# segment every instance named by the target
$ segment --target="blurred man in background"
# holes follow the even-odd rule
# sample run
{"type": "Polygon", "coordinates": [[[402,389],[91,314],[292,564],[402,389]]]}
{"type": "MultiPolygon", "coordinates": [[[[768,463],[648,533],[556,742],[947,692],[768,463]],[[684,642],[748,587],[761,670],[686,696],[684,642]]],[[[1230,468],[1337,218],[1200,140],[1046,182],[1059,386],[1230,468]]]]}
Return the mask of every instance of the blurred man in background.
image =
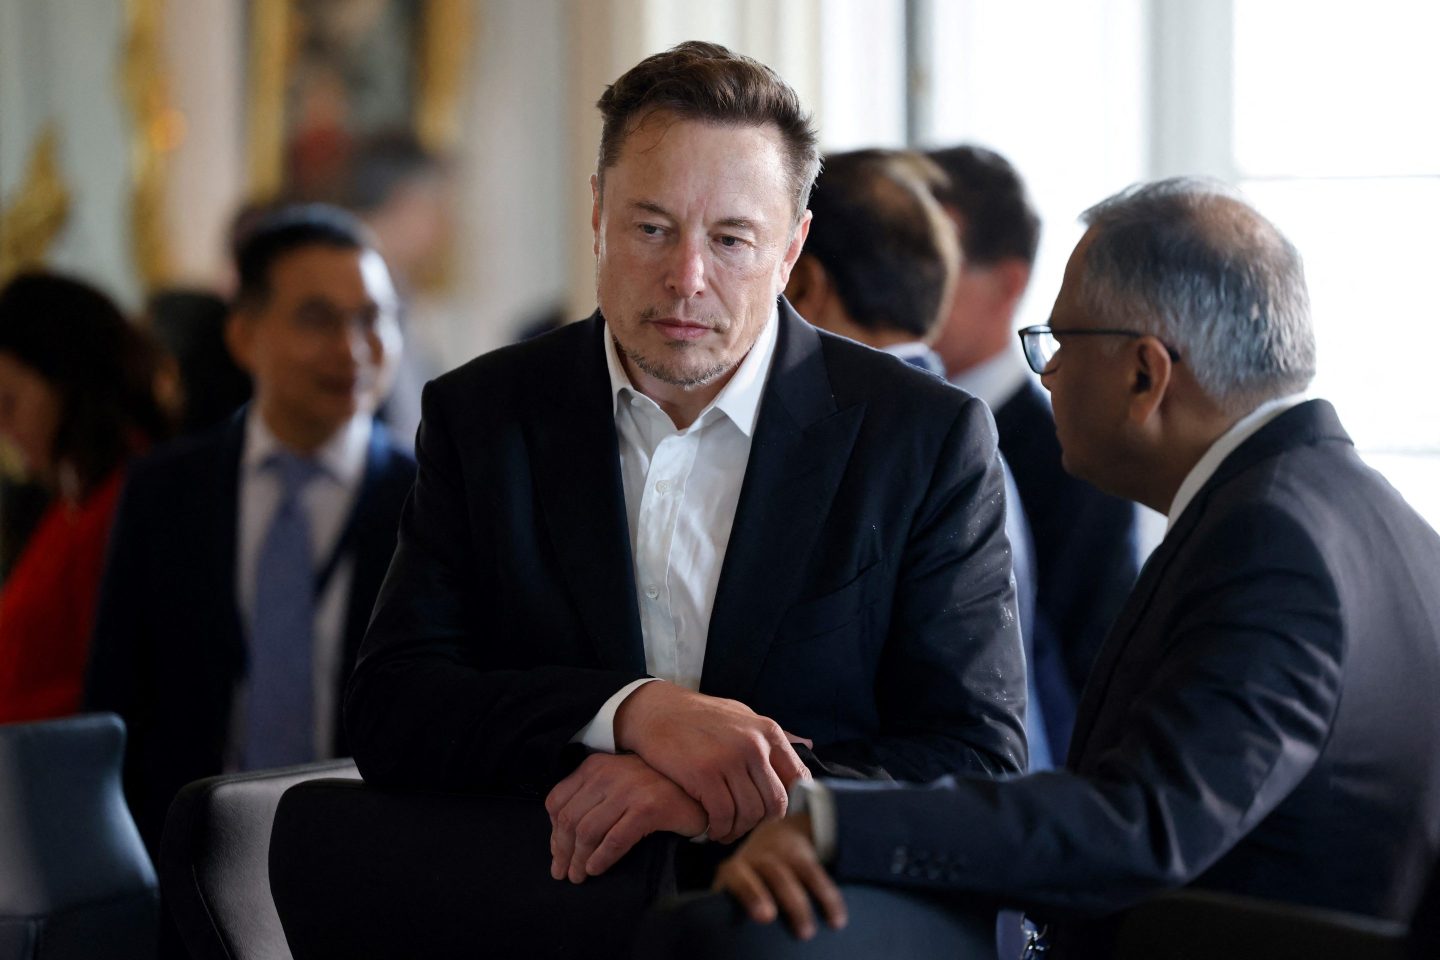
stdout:
{"type": "Polygon", "coordinates": [[[356,220],[333,207],[280,208],[255,222],[238,247],[239,288],[226,334],[236,361],[254,378],[255,399],[243,413],[212,431],[178,442],[133,467],[122,494],[98,613],[87,698],[90,709],[116,711],[127,723],[126,789],[138,826],[152,853],[157,849],[169,800],[188,781],[226,771],[286,766],[349,752],[339,720],[340,696],[395,543],[399,512],[414,475],[414,462],[396,449],[372,415],[388,389],[400,344],[394,291],[385,265],[356,220]]]}

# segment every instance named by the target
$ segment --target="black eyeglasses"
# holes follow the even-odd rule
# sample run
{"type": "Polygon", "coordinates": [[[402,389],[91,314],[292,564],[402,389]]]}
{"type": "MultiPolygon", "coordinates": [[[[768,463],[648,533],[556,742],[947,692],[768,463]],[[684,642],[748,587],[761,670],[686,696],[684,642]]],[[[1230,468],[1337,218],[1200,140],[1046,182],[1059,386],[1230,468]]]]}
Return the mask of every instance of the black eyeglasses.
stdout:
{"type": "MultiPolygon", "coordinates": [[[[1021,329],[1018,333],[1027,362],[1035,374],[1044,374],[1053,361],[1061,346],[1058,337],[1097,335],[1122,336],[1130,338],[1139,338],[1151,335],[1131,330],[1111,329],[1086,329],[1055,331],[1048,325],[1037,325],[1021,329]]],[[[1179,352],[1162,342],[1172,362],[1180,362],[1179,352]]]]}

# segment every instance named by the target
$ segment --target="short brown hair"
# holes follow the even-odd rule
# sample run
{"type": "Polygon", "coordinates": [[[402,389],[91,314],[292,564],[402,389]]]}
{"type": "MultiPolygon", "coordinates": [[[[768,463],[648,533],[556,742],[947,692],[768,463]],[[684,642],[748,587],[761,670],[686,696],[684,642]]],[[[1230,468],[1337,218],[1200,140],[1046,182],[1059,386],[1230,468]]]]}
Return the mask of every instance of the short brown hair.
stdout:
{"type": "Polygon", "coordinates": [[[608,86],[597,103],[603,118],[597,173],[602,183],[605,171],[616,164],[625,139],[647,116],[658,111],[670,111],[682,118],[723,125],[748,126],[776,125],[781,135],[787,157],[787,165],[797,221],[804,213],[820,163],[816,133],[794,90],[768,66],[714,43],[688,41],[642,61],[608,86]]]}

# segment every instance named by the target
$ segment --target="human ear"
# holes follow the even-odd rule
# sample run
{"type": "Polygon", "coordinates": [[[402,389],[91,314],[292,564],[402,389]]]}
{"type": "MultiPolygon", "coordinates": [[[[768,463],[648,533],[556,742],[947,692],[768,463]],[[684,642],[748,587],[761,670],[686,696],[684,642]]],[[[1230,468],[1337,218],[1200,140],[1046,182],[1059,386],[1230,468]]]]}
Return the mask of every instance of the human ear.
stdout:
{"type": "Polygon", "coordinates": [[[601,200],[598,175],[593,173],[590,179],[592,194],[592,225],[594,254],[598,257],[600,246],[600,228],[601,200]]]}
{"type": "Polygon", "coordinates": [[[787,299],[798,314],[813,325],[825,327],[827,307],[830,296],[830,280],[823,267],[814,256],[802,254],[796,263],[784,292],[787,299]]]}
{"type": "Polygon", "coordinates": [[[788,281],[794,267],[799,258],[809,231],[813,215],[811,211],[807,209],[793,229],[788,246],[780,264],[780,279],[782,290],[788,281]]]}
{"type": "Polygon", "coordinates": [[[1158,339],[1152,336],[1145,336],[1134,340],[1128,352],[1131,365],[1129,419],[1136,424],[1144,423],[1157,411],[1172,382],[1173,364],[1169,352],[1158,339]]]}
{"type": "Polygon", "coordinates": [[[256,320],[242,309],[233,311],[227,318],[224,330],[224,341],[228,351],[235,362],[242,370],[253,375],[253,358],[255,334],[253,329],[256,320]]]}

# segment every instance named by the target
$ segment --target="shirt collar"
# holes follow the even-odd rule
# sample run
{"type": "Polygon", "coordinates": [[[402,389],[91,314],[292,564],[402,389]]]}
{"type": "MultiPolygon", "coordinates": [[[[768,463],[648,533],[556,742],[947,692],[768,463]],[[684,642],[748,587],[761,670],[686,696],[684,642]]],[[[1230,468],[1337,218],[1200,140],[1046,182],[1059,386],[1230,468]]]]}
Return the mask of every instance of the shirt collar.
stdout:
{"type": "Polygon", "coordinates": [[[1254,434],[1276,417],[1307,399],[1303,392],[1266,401],[1238,421],[1210,446],[1187,475],[1177,491],[1167,515],[1167,533],[1226,458],[1254,434]]]}
{"type": "MultiPolygon", "coordinates": [[[[357,485],[363,477],[373,424],[370,414],[360,413],[353,417],[316,451],[313,458],[326,475],[348,488],[357,485]]],[[[256,405],[252,404],[246,414],[242,466],[245,471],[259,470],[275,453],[283,449],[283,445],[266,424],[256,405]]]]}
{"type": "MultiPolygon", "coordinates": [[[[742,360],[732,377],[695,420],[696,425],[703,422],[712,409],[721,411],[748,437],[753,435],[766,379],[773,357],[778,337],[778,304],[772,312],[755,343],[742,360]]],[[[604,348],[612,395],[612,412],[618,411],[623,392],[627,391],[637,396],[644,396],[631,382],[621,361],[607,322],[604,332],[604,348]]]]}
{"type": "Polygon", "coordinates": [[[984,401],[993,410],[1002,405],[1022,387],[1030,373],[1018,349],[1007,348],[992,357],[956,374],[950,378],[952,383],[984,401]]]}

